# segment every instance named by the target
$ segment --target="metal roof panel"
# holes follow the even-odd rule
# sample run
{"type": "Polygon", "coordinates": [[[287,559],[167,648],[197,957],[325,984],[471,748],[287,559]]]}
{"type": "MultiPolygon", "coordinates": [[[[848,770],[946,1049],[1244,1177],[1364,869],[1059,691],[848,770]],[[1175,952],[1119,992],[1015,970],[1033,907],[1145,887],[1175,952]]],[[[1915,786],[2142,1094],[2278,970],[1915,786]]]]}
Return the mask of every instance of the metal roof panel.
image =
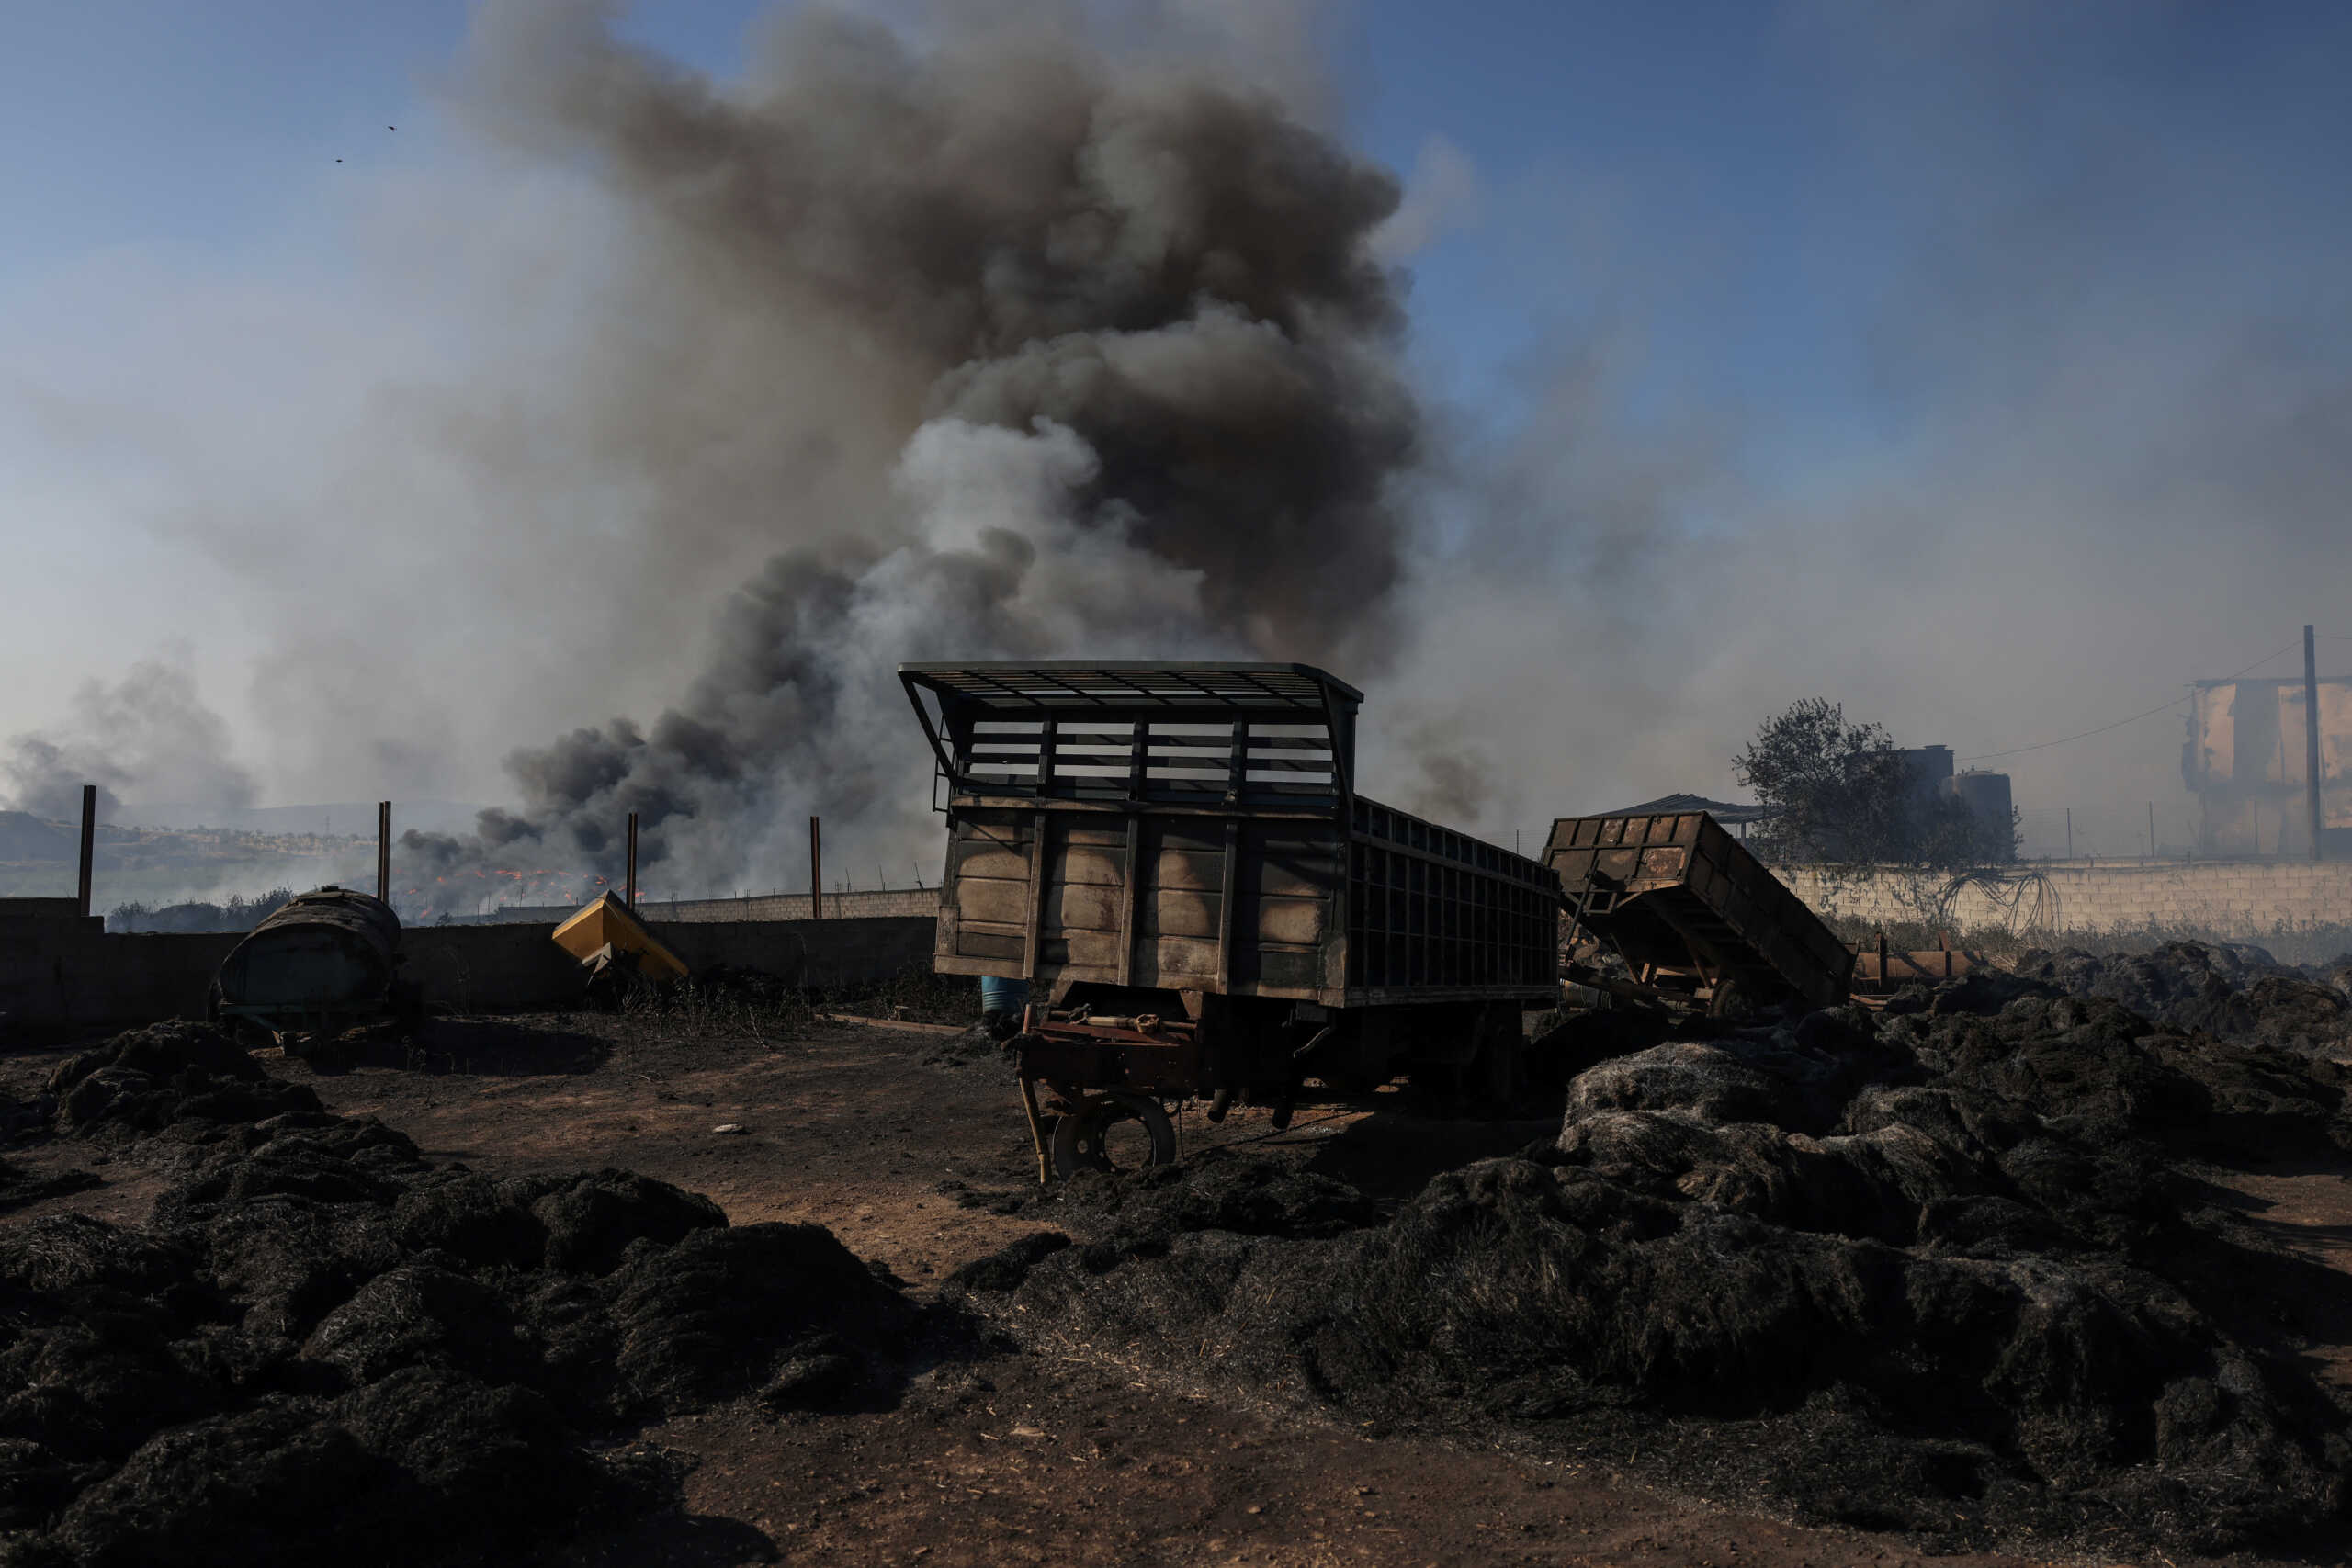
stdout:
{"type": "Polygon", "coordinates": [[[1321,669],[1299,663],[1100,661],[976,661],[957,663],[901,663],[898,671],[903,679],[945,696],[1002,708],[1075,705],[1103,706],[1284,706],[1320,714],[1328,701],[1354,706],[1363,701],[1362,692],[1321,669]]]}

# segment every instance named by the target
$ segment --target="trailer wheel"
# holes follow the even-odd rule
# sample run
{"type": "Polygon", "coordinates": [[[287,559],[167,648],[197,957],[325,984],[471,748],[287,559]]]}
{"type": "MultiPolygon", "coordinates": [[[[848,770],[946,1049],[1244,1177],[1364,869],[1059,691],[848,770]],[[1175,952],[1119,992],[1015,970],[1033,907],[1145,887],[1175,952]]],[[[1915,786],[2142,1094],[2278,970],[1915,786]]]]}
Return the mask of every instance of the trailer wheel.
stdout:
{"type": "Polygon", "coordinates": [[[1053,1156],[1057,1173],[1066,1180],[1082,1170],[1114,1171],[1173,1163],[1176,1156],[1174,1129],[1170,1118],[1155,1099],[1124,1090],[1111,1090],[1088,1100],[1080,1109],[1058,1118],[1053,1130],[1053,1156]]]}

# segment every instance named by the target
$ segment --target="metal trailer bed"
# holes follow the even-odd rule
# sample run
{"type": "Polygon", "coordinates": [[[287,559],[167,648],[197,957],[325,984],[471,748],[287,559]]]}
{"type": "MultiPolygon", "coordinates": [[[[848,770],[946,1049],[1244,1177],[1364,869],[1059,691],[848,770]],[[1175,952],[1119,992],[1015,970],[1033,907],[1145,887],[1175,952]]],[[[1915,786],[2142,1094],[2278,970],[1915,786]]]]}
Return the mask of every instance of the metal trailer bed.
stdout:
{"type": "Polygon", "coordinates": [[[1819,1008],[1847,1000],[1856,956],[1815,913],[1724,828],[1705,812],[1658,812],[1557,819],[1547,842],[1545,859],[1561,878],[1569,919],[1616,949],[1643,985],[1683,980],[1709,987],[1713,1010],[1727,1010],[1735,993],[1751,1002],[1794,995],[1819,1008]]]}
{"type": "Polygon", "coordinates": [[[1174,1156],[1166,1100],[1206,1096],[1215,1119],[1241,1095],[1272,1105],[1279,1123],[1307,1077],[1342,1090],[1366,1089],[1404,1071],[1443,1074],[1499,1093],[1518,1070],[1521,1010],[1556,1002],[1557,878],[1541,863],[1359,796],[1353,789],[1358,691],[1324,671],[1297,663],[902,664],[899,673],[945,781],[949,840],[934,957],[936,972],[1027,980],[1034,998],[1015,1043],[1023,1093],[1045,1175],[1108,1164],[1104,1140],[1122,1122],[1141,1132],[1153,1164],[1174,1156]]]}

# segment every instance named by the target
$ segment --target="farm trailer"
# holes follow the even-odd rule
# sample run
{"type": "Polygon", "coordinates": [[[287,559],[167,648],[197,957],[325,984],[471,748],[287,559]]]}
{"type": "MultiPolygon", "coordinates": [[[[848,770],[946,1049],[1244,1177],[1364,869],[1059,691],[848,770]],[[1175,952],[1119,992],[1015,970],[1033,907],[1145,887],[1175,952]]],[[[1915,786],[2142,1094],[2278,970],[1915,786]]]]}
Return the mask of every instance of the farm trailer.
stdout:
{"type": "Polygon", "coordinates": [[[1719,1012],[1794,998],[1820,1009],[1847,1000],[1855,955],[1804,902],[1712,817],[1703,811],[1660,811],[1557,819],[1547,842],[1544,859],[1562,880],[1569,923],[1617,950],[1639,985],[1668,989],[1708,989],[1710,1011],[1719,1012]]]}
{"type": "Polygon", "coordinates": [[[933,964],[939,973],[1026,980],[1034,997],[1014,1049],[1041,1175],[1109,1167],[1111,1134],[1140,1136],[1146,1163],[1172,1160],[1175,1142],[1165,1102],[1205,1096],[1214,1121],[1240,1095],[1272,1106],[1280,1126],[1307,1077],[1343,1092],[1366,1090],[1400,1072],[1440,1076],[1487,1095],[1506,1092],[1519,1067],[1521,1010],[1555,1004],[1557,878],[1543,864],[1358,795],[1353,784],[1359,691],[1305,664],[920,664],[899,667],[945,784],[949,840],[933,964]]]}

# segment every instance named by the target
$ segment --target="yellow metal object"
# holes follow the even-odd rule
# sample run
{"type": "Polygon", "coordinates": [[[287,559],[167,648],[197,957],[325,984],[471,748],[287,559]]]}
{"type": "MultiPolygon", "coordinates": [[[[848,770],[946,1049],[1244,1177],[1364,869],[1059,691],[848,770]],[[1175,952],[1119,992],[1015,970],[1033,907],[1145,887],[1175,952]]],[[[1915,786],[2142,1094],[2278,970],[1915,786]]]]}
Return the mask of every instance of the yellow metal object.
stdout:
{"type": "Polygon", "coordinates": [[[611,955],[625,955],[645,979],[662,982],[686,978],[688,967],[651,935],[618,895],[608,890],[558,926],[553,934],[554,942],[584,964],[594,961],[603,950],[610,949],[611,955]]]}

